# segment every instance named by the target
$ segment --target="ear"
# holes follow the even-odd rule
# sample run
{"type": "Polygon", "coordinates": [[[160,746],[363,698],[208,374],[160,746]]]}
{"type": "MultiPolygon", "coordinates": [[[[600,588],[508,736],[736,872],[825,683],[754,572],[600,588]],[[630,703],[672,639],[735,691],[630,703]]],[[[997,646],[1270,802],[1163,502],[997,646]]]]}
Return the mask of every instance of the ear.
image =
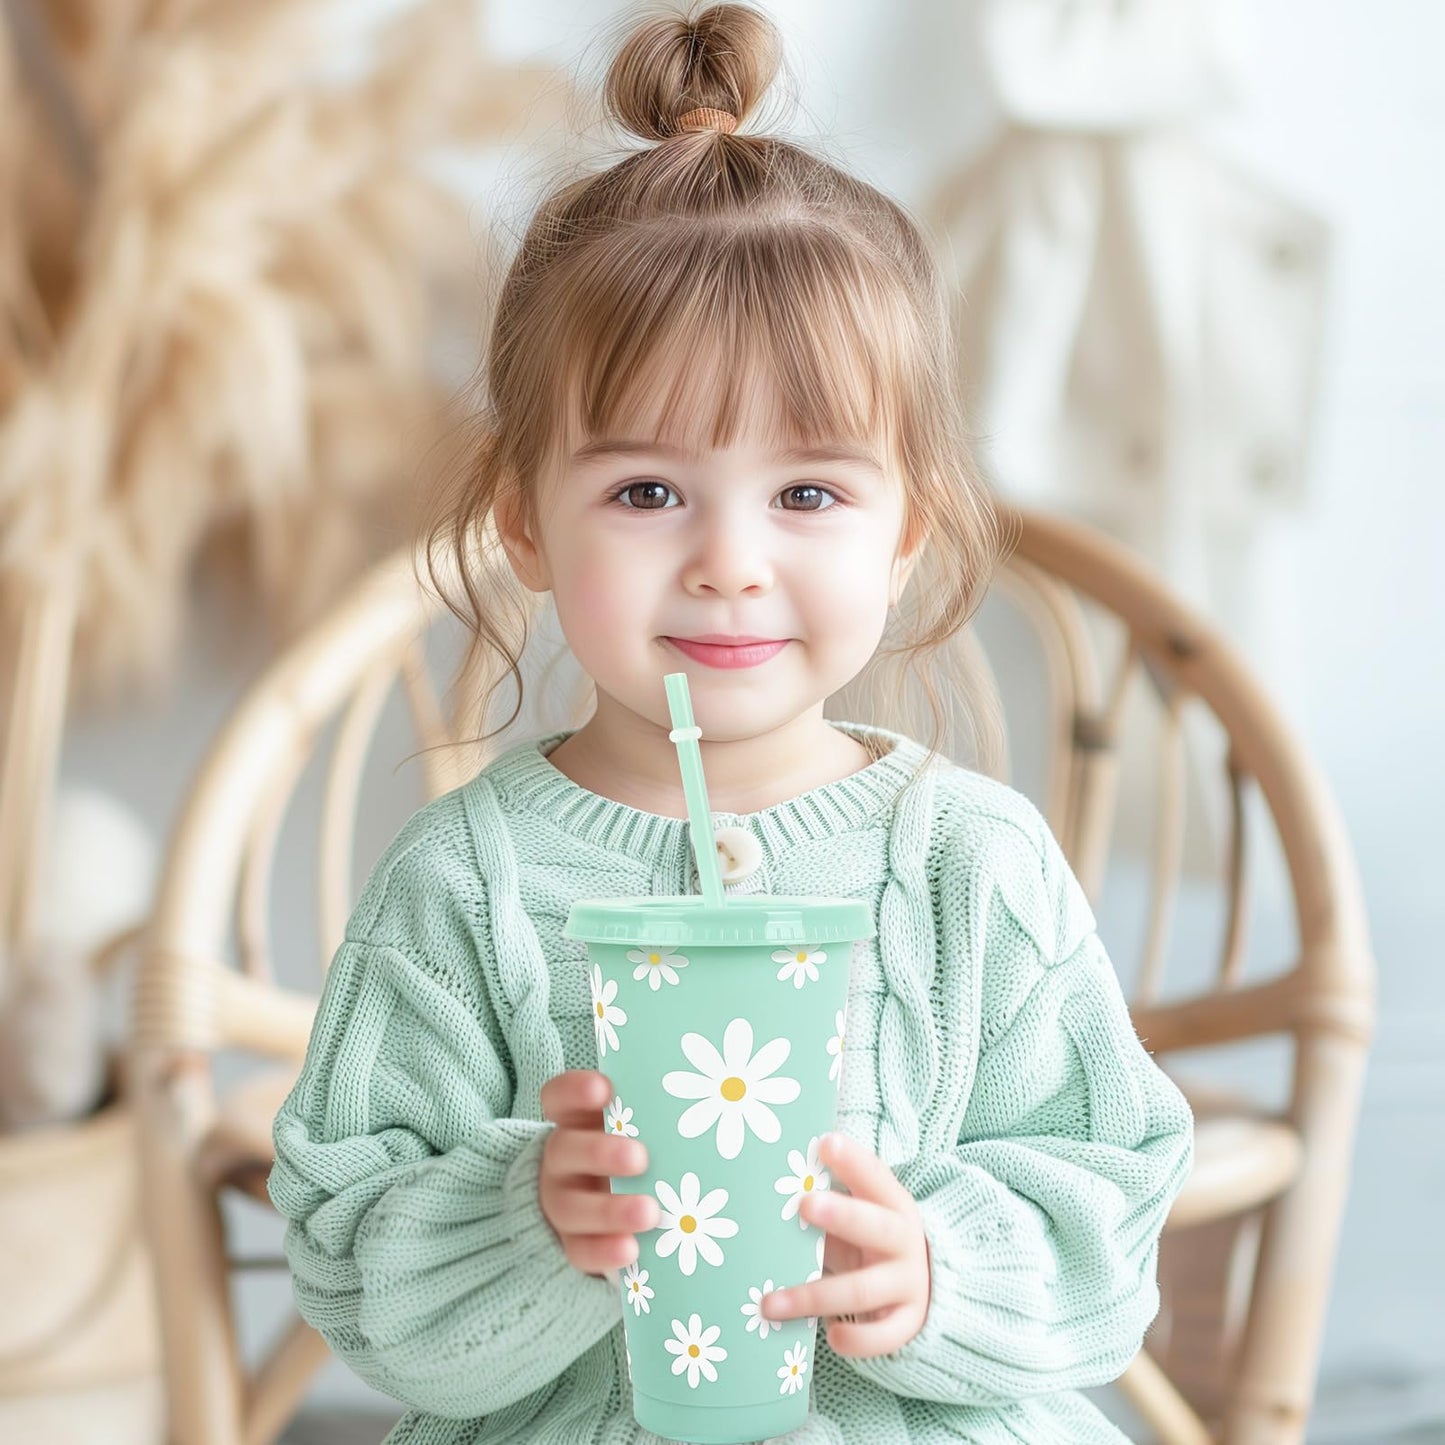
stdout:
{"type": "Polygon", "coordinates": [[[544,555],[532,538],[523,519],[519,493],[510,491],[495,503],[495,514],[498,533],[513,571],[519,581],[532,592],[543,592],[551,589],[550,575],[544,555]]]}
{"type": "Polygon", "coordinates": [[[928,535],[925,530],[910,523],[895,557],[890,577],[889,606],[896,606],[927,544],[928,535]]]}

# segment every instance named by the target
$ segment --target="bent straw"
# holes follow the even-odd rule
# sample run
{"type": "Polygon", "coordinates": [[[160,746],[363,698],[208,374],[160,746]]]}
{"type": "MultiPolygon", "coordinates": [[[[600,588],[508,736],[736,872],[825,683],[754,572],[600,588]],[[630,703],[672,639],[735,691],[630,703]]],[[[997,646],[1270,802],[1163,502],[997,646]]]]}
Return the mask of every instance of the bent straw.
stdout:
{"type": "Polygon", "coordinates": [[[724,907],[725,899],[711,823],[711,816],[698,744],[701,732],[694,722],[687,676],[685,672],[677,672],[664,677],[672,725],[670,738],[677,748],[690,824],[691,838],[703,895],[707,907],[724,907]]]}

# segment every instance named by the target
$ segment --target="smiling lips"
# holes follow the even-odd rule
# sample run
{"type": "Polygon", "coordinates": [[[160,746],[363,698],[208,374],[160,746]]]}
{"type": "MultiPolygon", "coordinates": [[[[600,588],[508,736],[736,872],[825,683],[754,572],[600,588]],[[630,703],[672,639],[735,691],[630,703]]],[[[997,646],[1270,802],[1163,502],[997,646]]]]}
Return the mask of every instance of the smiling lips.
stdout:
{"type": "Polygon", "coordinates": [[[788,644],[789,639],[774,640],[745,637],[730,637],[720,634],[709,634],[696,638],[667,637],[667,641],[687,656],[712,667],[731,669],[756,666],[776,655],[788,644]]]}

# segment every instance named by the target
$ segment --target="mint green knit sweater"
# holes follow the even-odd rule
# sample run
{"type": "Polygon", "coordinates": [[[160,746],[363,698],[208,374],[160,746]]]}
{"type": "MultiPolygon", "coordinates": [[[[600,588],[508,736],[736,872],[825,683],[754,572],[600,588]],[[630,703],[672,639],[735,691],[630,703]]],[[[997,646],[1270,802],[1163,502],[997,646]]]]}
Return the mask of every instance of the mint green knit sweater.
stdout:
{"type": "MultiPolygon", "coordinates": [[[[1039,812],[1019,792],[926,754],[911,738],[853,723],[837,724],[881,755],[861,771],[750,815],[714,813],[714,821],[754,831],[764,863],[729,891],[864,897],[875,911],[877,939],[858,947],[851,975],[838,1127],[879,1155],[918,1201],[932,1250],[932,1303],[921,1333],[894,1354],[869,1359],[836,1355],[818,1330],[809,1418],[787,1445],[953,1441],[1075,1445],[1124,1439],[1076,1389],[1114,1379],[1130,1361],[1157,1309],[1157,1235],[1192,1159],[1192,1117],[1182,1096],[1139,1044],[1087,902],[1039,812]]],[[[620,1282],[578,1272],[539,1209],[537,1169],[551,1123],[541,1120],[540,1087],[561,1070],[598,1067],[583,944],[560,936],[574,898],[697,891],[687,821],[640,811],[580,788],[545,759],[563,732],[510,748],[466,784],[416,812],[373,869],[327,977],[302,1074],[277,1118],[270,1195],[287,1222],[285,1241],[298,1308],[360,1377],[412,1407],[387,1444],[656,1442],[631,1419],[620,1282]]]]}

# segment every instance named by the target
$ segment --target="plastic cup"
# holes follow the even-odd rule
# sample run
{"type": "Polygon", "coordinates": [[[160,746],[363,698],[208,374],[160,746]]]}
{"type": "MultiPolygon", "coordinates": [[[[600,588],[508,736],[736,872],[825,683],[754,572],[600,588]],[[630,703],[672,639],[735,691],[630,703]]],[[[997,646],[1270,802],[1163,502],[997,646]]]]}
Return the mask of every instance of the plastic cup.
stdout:
{"type": "Polygon", "coordinates": [[[646,1174],[612,1178],[612,1193],[650,1193],[663,1211],[660,1227],[639,1234],[639,1258],[619,1274],[635,1420],[660,1437],[703,1445],[735,1445],[785,1434],[802,1424],[808,1413],[818,1320],[767,1321],[758,1308],[763,1294],[820,1276],[825,1232],[803,1222],[798,1208],[806,1192],[831,1184],[816,1155],[820,1138],[836,1124],[848,981],[854,946],[876,932],[864,900],[747,895],[715,906],[699,895],[577,901],[570,910],[563,936],[587,941],[599,1069],[612,1080],[614,1097],[603,1116],[607,1131],[640,1139],[649,1152],[646,1174]]]}

